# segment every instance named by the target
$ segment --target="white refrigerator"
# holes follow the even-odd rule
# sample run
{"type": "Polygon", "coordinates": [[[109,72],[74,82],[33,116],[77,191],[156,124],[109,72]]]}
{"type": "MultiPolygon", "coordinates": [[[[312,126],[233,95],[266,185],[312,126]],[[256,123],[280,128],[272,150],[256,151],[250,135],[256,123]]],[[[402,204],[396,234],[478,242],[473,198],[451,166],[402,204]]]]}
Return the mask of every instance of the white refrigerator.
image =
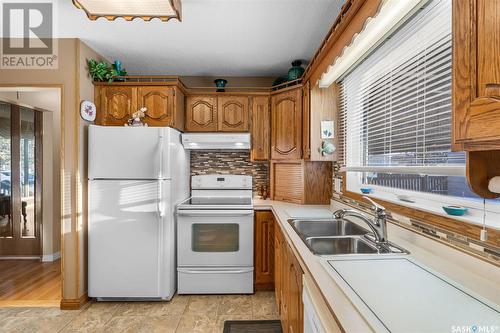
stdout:
{"type": "Polygon", "coordinates": [[[88,252],[88,296],[100,299],[171,299],[176,289],[176,269],[175,242],[176,228],[174,216],[175,206],[189,196],[189,180],[190,176],[189,153],[185,151],[181,143],[181,133],[169,127],[108,127],[91,125],[89,129],[88,173],[89,197],[88,252]]]}

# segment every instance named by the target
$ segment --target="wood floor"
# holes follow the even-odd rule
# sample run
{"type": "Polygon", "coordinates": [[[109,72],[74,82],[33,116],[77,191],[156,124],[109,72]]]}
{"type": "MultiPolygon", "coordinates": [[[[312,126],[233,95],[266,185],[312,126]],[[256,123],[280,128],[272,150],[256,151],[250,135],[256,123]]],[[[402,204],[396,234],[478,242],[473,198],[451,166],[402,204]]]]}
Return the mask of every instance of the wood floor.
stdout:
{"type": "Polygon", "coordinates": [[[60,260],[53,262],[49,262],[43,263],[37,260],[0,260],[0,307],[17,306],[57,306],[61,298],[61,267],[60,260]]]}

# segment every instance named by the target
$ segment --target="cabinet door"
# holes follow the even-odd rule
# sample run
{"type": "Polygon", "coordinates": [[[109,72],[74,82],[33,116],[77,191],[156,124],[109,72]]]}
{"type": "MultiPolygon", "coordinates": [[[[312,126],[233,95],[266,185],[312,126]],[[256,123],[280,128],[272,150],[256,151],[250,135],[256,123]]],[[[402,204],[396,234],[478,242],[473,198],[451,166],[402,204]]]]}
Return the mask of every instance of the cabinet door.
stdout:
{"type": "Polygon", "coordinates": [[[311,109],[310,104],[311,98],[310,82],[308,81],[303,88],[303,109],[302,130],[303,128],[302,137],[302,149],[303,159],[309,160],[311,156],[311,141],[310,137],[311,127],[311,116],[310,111],[311,109]]]}
{"type": "Polygon", "coordinates": [[[105,86],[99,88],[100,99],[99,108],[97,111],[96,124],[110,126],[123,126],[127,121],[131,114],[135,112],[137,108],[137,87],[121,86],[105,86]]]}
{"type": "Polygon", "coordinates": [[[281,230],[277,225],[275,229],[274,242],[274,258],[275,266],[274,270],[275,288],[276,306],[277,304],[278,314],[281,316],[282,288],[282,277],[281,273],[282,267],[282,252],[281,247],[282,243],[281,230]]]}
{"type": "Polygon", "coordinates": [[[217,131],[217,98],[212,96],[191,96],[187,98],[186,111],[186,130],[196,132],[210,132],[217,131]]]}
{"type": "Polygon", "coordinates": [[[300,266],[291,249],[289,249],[289,281],[288,286],[289,290],[288,295],[289,299],[288,314],[288,333],[302,333],[303,329],[303,315],[302,292],[302,271],[300,266]]]}
{"type": "Polygon", "coordinates": [[[254,282],[255,286],[255,290],[274,290],[274,217],[272,212],[268,211],[259,211],[255,213],[254,249],[255,248],[254,264],[255,278],[254,282]]]}
{"type": "Polygon", "coordinates": [[[301,159],[302,155],[302,92],[301,88],[292,90],[272,96],[272,107],[271,111],[272,123],[271,148],[271,159],[301,159]]]}
{"type": "Polygon", "coordinates": [[[218,130],[226,132],[244,132],[249,130],[249,104],[248,97],[244,96],[220,96],[217,101],[218,109],[218,130]]]}
{"type": "Polygon", "coordinates": [[[270,150],[270,116],[269,99],[266,95],[252,98],[251,109],[251,132],[252,142],[251,159],[256,161],[259,160],[269,160],[270,150]]]}
{"type": "Polygon", "coordinates": [[[453,2],[453,99],[454,145],[455,150],[500,150],[500,1],[494,0],[462,0],[453,2]]]}
{"type": "Polygon", "coordinates": [[[281,288],[281,318],[283,333],[289,333],[289,320],[290,298],[290,291],[289,284],[290,278],[289,274],[290,260],[288,245],[284,237],[282,238],[281,251],[282,256],[281,258],[282,262],[280,275],[281,274],[282,287],[281,288]]]}
{"type": "Polygon", "coordinates": [[[174,89],[170,87],[152,86],[138,87],[138,109],[145,106],[147,110],[145,119],[145,123],[151,126],[172,126],[174,111],[174,100],[175,96],[174,89]]]}

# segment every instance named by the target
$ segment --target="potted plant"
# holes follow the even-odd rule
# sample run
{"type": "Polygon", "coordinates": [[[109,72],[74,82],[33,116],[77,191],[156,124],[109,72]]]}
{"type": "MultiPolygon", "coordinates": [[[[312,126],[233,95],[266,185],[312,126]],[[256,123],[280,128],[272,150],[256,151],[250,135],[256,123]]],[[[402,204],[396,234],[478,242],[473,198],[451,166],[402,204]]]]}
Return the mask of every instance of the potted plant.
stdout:
{"type": "Polygon", "coordinates": [[[87,62],[89,73],[93,80],[101,82],[105,81],[112,82],[118,76],[126,76],[127,72],[121,68],[121,62],[117,61],[111,65],[105,61],[97,61],[94,59],[88,59],[87,62]]]}

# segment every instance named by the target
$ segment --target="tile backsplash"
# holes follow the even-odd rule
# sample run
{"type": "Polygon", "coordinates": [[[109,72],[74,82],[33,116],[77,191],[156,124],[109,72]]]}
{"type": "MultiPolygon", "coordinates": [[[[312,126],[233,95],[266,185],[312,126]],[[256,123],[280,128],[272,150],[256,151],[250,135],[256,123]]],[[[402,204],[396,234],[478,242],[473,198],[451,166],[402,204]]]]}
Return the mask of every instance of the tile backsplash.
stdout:
{"type": "Polygon", "coordinates": [[[263,185],[269,186],[269,162],[255,162],[250,160],[250,151],[201,151],[193,150],[191,153],[191,175],[218,174],[225,174],[248,175],[253,176],[253,189],[254,193],[257,193],[260,186],[263,185]]]}

